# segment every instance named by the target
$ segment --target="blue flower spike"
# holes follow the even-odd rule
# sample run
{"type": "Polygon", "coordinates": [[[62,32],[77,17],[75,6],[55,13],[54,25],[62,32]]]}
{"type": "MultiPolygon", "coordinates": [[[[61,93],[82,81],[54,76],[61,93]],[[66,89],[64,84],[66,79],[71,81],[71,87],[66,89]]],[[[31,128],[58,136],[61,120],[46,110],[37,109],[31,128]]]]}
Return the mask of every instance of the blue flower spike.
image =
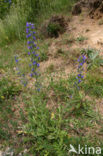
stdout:
{"type": "Polygon", "coordinates": [[[40,82],[39,84],[38,79],[39,75],[37,70],[40,65],[39,62],[40,58],[38,53],[35,51],[39,50],[39,47],[37,46],[35,34],[36,34],[35,29],[35,28],[34,24],[27,22],[26,25],[26,32],[27,36],[26,34],[27,41],[27,45],[30,52],[28,52],[29,58],[30,56],[31,64],[30,62],[29,66],[31,69],[30,77],[35,78],[36,80],[35,86],[37,90],[40,90],[40,82]]]}

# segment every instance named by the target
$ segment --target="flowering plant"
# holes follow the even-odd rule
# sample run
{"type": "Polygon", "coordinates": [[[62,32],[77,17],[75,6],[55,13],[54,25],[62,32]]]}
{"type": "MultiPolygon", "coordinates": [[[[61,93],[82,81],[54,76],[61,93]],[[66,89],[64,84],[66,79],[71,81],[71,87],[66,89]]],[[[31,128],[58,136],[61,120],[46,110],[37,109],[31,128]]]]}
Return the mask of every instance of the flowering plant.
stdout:
{"type": "Polygon", "coordinates": [[[84,79],[83,70],[84,70],[83,66],[86,60],[86,56],[84,55],[83,55],[79,57],[78,62],[79,62],[78,69],[77,70],[78,74],[76,78],[77,79],[77,83],[76,83],[79,90],[79,86],[78,86],[80,82],[81,84],[83,77],[84,79]]]}
{"type": "Polygon", "coordinates": [[[35,28],[34,24],[30,23],[27,22],[26,25],[26,32],[27,36],[26,34],[28,49],[29,51],[28,52],[29,58],[30,56],[31,63],[29,65],[31,69],[31,71],[30,76],[35,78],[36,79],[35,86],[39,92],[40,89],[40,84],[38,80],[39,76],[40,76],[38,68],[40,66],[39,62],[40,58],[38,52],[37,54],[37,50],[39,50],[39,47],[37,46],[35,34],[36,34],[35,29],[35,28]]]}
{"type": "MultiPolygon", "coordinates": [[[[36,82],[35,80],[35,86],[38,91],[40,90],[40,86],[39,79],[38,79],[40,75],[39,73],[39,69],[38,69],[40,65],[39,62],[40,58],[38,52],[37,54],[37,50],[39,50],[39,47],[37,46],[35,34],[37,33],[33,30],[35,30],[35,28],[34,24],[30,23],[27,22],[26,25],[26,33],[27,43],[28,51],[28,55],[30,58],[30,63],[29,65],[31,73],[30,71],[30,77],[31,77],[35,78],[36,82]]],[[[19,60],[17,56],[15,56],[15,61],[18,67],[17,66],[18,75],[22,77],[23,78],[25,78],[25,73],[24,75],[24,73],[21,73],[19,65],[19,60]]],[[[24,82],[22,79],[22,83],[24,84],[25,87],[27,84],[27,83],[26,79],[24,79],[24,82]]]]}

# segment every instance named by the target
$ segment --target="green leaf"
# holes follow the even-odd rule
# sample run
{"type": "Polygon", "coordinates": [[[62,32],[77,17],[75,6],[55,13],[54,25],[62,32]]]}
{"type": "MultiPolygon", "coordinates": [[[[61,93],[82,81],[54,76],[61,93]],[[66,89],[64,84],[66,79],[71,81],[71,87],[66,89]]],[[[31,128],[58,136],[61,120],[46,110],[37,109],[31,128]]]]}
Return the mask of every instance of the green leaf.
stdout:
{"type": "Polygon", "coordinates": [[[94,52],[96,53],[91,53],[89,56],[91,60],[93,60],[98,56],[98,52],[94,52]]]}

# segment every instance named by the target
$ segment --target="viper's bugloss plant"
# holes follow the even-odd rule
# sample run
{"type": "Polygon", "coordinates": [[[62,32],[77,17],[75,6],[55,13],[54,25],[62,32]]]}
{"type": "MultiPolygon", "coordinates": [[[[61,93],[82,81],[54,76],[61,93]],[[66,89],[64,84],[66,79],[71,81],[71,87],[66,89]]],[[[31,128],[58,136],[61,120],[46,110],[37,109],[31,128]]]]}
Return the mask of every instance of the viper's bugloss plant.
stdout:
{"type": "Polygon", "coordinates": [[[84,76],[83,74],[84,70],[84,66],[83,68],[85,61],[86,63],[86,56],[84,55],[80,56],[78,59],[78,64],[79,62],[77,69],[77,74],[76,79],[73,86],[74,86],[74,97],[75,95],[75,94],[79,93],[80,89],[80,85],[83,80],[84,76]]]}
{"type": "Polygon", "coordinates": [[[84,96],[85,96],[83,92],[82,91],[82,85],[83,83],[82,82],[84,78],[84,68],[85,70],[84,65],[86,62],[86,57],[87,56],[83,55],[79,57],[78,62],[77,72],[77,76],[73,77],[75,78],[71,80],[74,81],[74,85],[72,82],[73,85],[70,96],[68,97],[71,99],[72,103],[77,104],[73,106],[76,107],[74,108],[79,109],[80,107],[84,108],[85,106],[83,100],[84,96]]]}
{"type": "Polygon", "coordinates": [[[20,78],[20,82],[25,86],[27,85],[27,80],[24,73],[21,71],[20,66],[20,60],[17,55],[16,57],[15,55],[16,68],[17,74],[20,78]]]}
{"type": "Polygon", "coordinates": [[[78,60],[79,64],[77,70],[78,74],[76,78],[77,80],[76,84],[79,90],[79,85],[82,81],[84,77],[83,73],[84,69],[83,66],[86,60],[86,56],[85,55],[81,55],[83,56],[80,56],[78,60]]]}
{"type": "Polygon", "coordinates": [[[40,84],[38,80],[39,76],[40,76],[39,71],[39,69],[38,69],[40,65],[39,62],[40,58],[38,53],[36,52],[40,49],[39,48],[37,45],[35,34],[36,34],[35,29],[35,28],[34,24],[30,23],[27,22],[26,25],[26,34],[27,42],[28,50],[28,54],[30,58],[31,61],[29,65],[31,69],[30,77],[34,77],[36,81],[35,84],[36,89],[39,91],[40,89],[40,84]]]}
{"type": "MultiPolygon", "coordinates": [[[[39,62],[40,58],[38,53],[36,52],[39,50],[39,46],[38,48],[35,35],[36,34],[35,29],[35,28],[34,24],[30,23],[27,22],[26,25],[26,37],[27,41],[28,53],[29,58],[30,56],[30,61],[29,65],[30,69],[30,77],[35,78],[35,87],[37,91],[40,91],[40,85],[41,87],[39,80],[40,73],[39,72],[39,66],[40,66],[39,62]]],[[[25,74],[21,72],[20,73],[20,69],[19,65],[20,67],[19,62],[19,60],[17,56],[15,56],[15,61],[17,65],[17,72],[18,70],[17,74],[22,77],[25,78],[25,74]]],[[[22,79],[22,83],[24,84],[25,87],[27,83],[26,79],[25,79],[23,81],[22,79]]]]}

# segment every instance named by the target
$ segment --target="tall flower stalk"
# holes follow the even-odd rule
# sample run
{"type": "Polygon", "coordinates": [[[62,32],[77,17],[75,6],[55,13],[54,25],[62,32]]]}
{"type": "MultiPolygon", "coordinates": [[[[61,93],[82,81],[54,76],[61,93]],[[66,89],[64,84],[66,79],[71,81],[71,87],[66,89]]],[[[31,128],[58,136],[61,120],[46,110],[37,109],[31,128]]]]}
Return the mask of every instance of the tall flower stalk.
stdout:
{"type": "MultiPolygon", "coordinates": [[[[40,64],[39,63],[40,58],[38,53],[36,52],[40,49],[39,48],[37,45],[35,34],[36,34],[35,29],[35,28],[34,24],[30,23],[27,22],[26,25],[26,35],[27,43],[28,51],[28,55],[30,58],[30,65],[29,63],[30,71],[30,77],[36,78],[35,79],[35,87],[37,91],[40,91],[41,85],[39,79],[40,76],[39,69],[40,64]]],[[[19,60],[17,56],[15,56],[15,60],[17,67],[16,66],[17,74],[22,78],[21,81],[24,86],[28,85],[27,84],[27,82],[25,78],[25,74],[20,71],[20,65],[19,60]]]]}
{"type": "Polygon", "coordinates": [[[25,86],[27,85],[27,80],[24,73],[21,71],[20,64],[20,60],[17,55],[16,57],[15,55],[15,59],[16,67],[17,74],[20,78],[20,82],[25,86]]]}
{"type": "Polygon", "coordinates": [[[36,81],[35,84],[36,89],[39,91],[40,90],[39,75],[40,77],[39,70],[40,69],[38,69],[40,65],[39,62],[40,58],[38,53],[37,52],[39,49],[39,47],[37,46],[35,34],[36,34],[35,29],[35,28],[34,24],[30,23],[27,22],[26,25],[26,34],[27,42],[28,50],[28,54],[30,58],[30,62],[31,61],[29,65],[31,70],[30,77],[34,77],[36,81]]]}
{"type": "Polygon", "coordinates": [[[74,85],[75,90],[74,94],[77,95],[75,94],[79,94],[80,89],[80,85],[84,78],[84,73],[83,75],[84,69],[84,67],[83,67],[86,61],[86,57],[87,56],[83,55],[79,57],[78,62],[79,63],[77,68],[77,72],[76,81],[74,85]]]}
{"type": "MultiPolygon", "coordinates": [[[[79,87],[79,85],[82,81],[84,77],[83,73],[84,69],[83,66],[86,60],[86,56],[85,55],[81,55],[83,56],[80,56],[78,60],[79,64],[77,70],[78,74],[76,78],[77,80],[77,86],[79,87]]],[[[80,88],[78,88],[78,89],[79,89],[80,88]]]]}

